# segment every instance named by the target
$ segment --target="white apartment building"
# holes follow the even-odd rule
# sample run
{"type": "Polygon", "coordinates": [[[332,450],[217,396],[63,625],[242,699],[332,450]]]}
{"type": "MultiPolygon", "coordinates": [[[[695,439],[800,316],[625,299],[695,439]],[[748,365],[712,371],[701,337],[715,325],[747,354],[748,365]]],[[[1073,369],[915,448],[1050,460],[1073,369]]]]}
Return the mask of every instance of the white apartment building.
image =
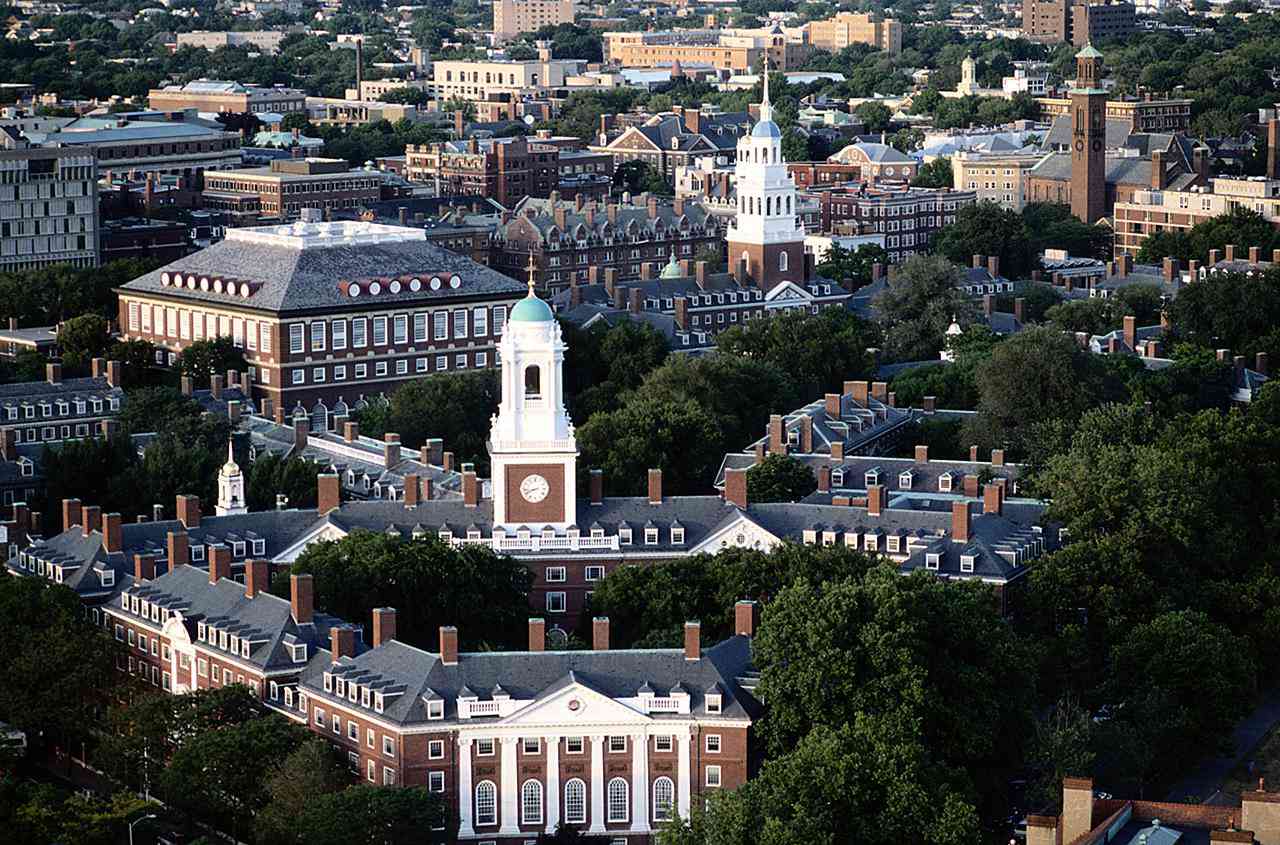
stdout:
{"type": "Polygon", "coordinates": [[[0,272],[26,270],[56,263],[66,263],[78,267],[92,267],[98,265],[98,203],[97,168],[93,153],[87,150],[30,146],[25,139],[5,131],[0,131],[0,272]]]}

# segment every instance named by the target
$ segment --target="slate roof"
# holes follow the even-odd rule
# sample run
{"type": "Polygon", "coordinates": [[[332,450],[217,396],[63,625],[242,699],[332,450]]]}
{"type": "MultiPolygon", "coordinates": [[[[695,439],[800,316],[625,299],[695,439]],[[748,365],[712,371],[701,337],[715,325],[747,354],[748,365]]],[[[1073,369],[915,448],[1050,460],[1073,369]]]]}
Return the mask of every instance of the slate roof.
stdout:
{"type": "MultiPolygon", "coordinates": [[[[888,501],[925,497],[948,501],[960,498],[963,484],[959,476],[989,473],[991,480],[1005,479],[1009,482],[1010,496],[1015,495],[1022,468],[1015,464],[996,466],[984,461],[931,460],[921,463],[910,457],[892,457],[868,455],[851,456],[836,462],[829,455],[790,453],[791,457],[809,467],[816,474],[819,467],[826,466],[832,470],[832,495],[865,494],[867,473],[875,468],[881,471],[879,483],[885,485],[888,501]],[[939,492],[939,478],[946,473],[952,473],[955,481],[951,495],[939,492]],[[911,487],[900,487],[900,475],[909,470],[914,474],[911,487]]],[[[755,454],[747,452],[727,453],[716,475],[715,486],[722,489],[725,468],[746,469],[755,464],[755,454]]],[[[815,502],[823,500],[822,494],[816,494],[815,502]]]]}
{"type": "MultiPolygon", "coordinates": [[[[1133,156],[1107,155],[1106,161],[1105,181],[1114,184],[1135,184],[1147,187],[1151,186],[1152,171],[1150,158],[1133,156]]],[[[1029,177],[1068,181],[1071,177],[1071,156],[1066,153],[1053,153],[1048,155],[1028,171],[1029,177]]],[[[1167,190],[1181,190],[1193,184],[1196,178],[1194,174],[1182,173],[1167,181],[1167,190]]]]}
{"type": "Polygon", "coordinates": [[[659,200],[655,218],[650,218],[647,204],[618,204],[615,222],[610,224],[605,207],[596,207],[592,213],[593,221],[588,226],[586,208],[580,213],[574,203],[525,196],[515,207],[513,220],[498,228],[497,234],[500,239],[506,239],[509,233],[530,222],[545,241],[552,233],[572,238],[592,236],[600,238],[621,237],[633,228],[649,234],[660,227],[669,230],[679,229],[682,219],[686,220],[691,232],[700,230],[708,234],[715,232],[715,225],[707,211],[699,202],[685,201],[683,215],[675,214],[674,205],[670,200],[659,200]],[[556,222],[554,212],[557,207],[565,209],[565,224],[562,232],[556,222]]]}
{"type": "MultiPolygon", "coordinates": [[[[248,662],[264,672],[281,669],[298,670],[301,664],[295,662],[288,648],[288,644],[306,644],[308,658],[314,655],[321,645],[329,642],[331,627],[346,625],[343,620],[321,612],[314,613],[312,623],[299,624],[292,618],[291,601],[263,592],[247,599],[244,585],[226,577],[211,585],[207,570],[184,564],[147,582],[131,584],[121,592],[125,595],[138,597],[166,609],[181,612],[190,638],[195,643],[200,622],[250,641],[251,649],[247,658],[240,652],[224,652],[236,660],[248,662]]],[[[113,602],[112,612],[153,625],[157,624],[148,616],[136,615],[122,604],[113,602]]],[[[216,652],[222,650],[206,641],[200,647],[216,652]]]]}
{"type": "MultiPolygon", "coordinates": [[[[301,675],[298,685],[317,701],[325,700],[323,676],[326,672],[380,689],[404,690],[385,702],[381,718],[404,726],[427,722],[424,698],[443,698],[445,724],[458,722],[458,695],[475,694],[481,700],[489,700],[498,686],[518,702],[544,698],[576,682],[611,698],[633,698],[646,683],[661,696],[679,685],[690,695],[690,714],[702,719],[742,720],[759,712],[759,706],[735,679],[750,671],[750,639],[736,635],[702,651],[702,660],[686,661],[683,649],[642,649],[601,651],[491,652],[460,653],[456,665],[444,665],[439,655],[394,641],[334,664],[329,653],[322,650],[301,675]],[[722,688],[722,712],[717,715],[705,713],[705,691],[716,683],[722,688]]],[[[653,720],[687,720],[689,716],[653,712],[653,720]]]]}
{"type": "Polygon", "coordinates": [[[377,238],[383,228],[374,224],[344,222],[332,224],[298,224],[228,232],[227,239],[142,276],[122,286],[123,291],[154,294],[169,299],[186,299],[273,312],[294,312],[375,307],[383,302],[393,306],[432,305],[445,301],[523,295],[524,285],[474,261],[425,240],[382,241],[377,238]],[[176,273],[260,283],[261,287],[250,296],[162,285],[162,275],[176,273]],[[278,243],[241,238],[239,233],[266,231],[333,232],[332,243],[322,240],[316,244],[278,243]],[[375,296],[349,297],[339,286],[340,281],[382,279],[384,290],[375,296]],[[457,290],[444,283],[437,291],[424,282],[426,277],[458,275],[462,280],[457,290]],[[402,291],[392,294],[387,288],[387,279],[404,279],[402,291]],[[420,290],[411,292],[408,282],[412,277],[424,277],[420,290]],[[372,242],[362,241],[361,232],[375,232],[372,242]],[[355,233],[349,242],[342,233],[355,233]]]}
{"type": "Polygon", "coordinates": [[[849,145],[828,157],[828,161],[850,163],[851,155],[843,155],[847,150],[858,150],[864,153],[870,162],[882,164],[915,164],[916,160],[900,152],[890,145],[881,143],[858,142],[849,145]]]}
{"type": "Polygon", "coordinates": [[[65,378],[55,384],[47,381],[33,381],[0,385],[0,406],[19,405],[25,402],[56,401],[60,399],[71,401],[77,396],[108,398],[112,396],[123,399],[124,395],[123,389],[111,386],[105,377],[83,377],[79,378],[65,378]]]}
{"type": "MultiPolygon", "coordinates": [[[[846,454],[851,454],[912,420],[912,410],[893,407],[870,396],[865,403],[856,402],[851,394],[842,394],[839,418],[834,418],[827,413],[824,400],[816,400],[784,416],[785,432],[799,432],[802,425],[801,417],[807,416],[812,420],[814,453],[830,456],[832,442],[843,442],[846,454]]],[[[753,452],[756,444],[763,444],[767,447],[769,439],[767,434],[748,445],[746,451],[753,452]]]]}

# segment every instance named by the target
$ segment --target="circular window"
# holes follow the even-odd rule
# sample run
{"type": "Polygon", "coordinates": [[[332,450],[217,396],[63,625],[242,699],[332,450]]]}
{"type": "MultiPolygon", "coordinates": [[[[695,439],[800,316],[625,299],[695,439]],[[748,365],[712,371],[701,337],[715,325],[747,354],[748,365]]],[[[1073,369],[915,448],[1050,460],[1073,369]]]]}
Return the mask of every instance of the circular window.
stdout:
{"type": "Polygon", "coordinates": [[[369,286],[369,293],[372,295],[378,295],[381,291],[381,285],[378,281],[373,281],[369,286]]]}
{"type": "Polygon", "coordinates": [[[361,293],[361,287],[357,284],[351,284],[348,289],[348,295],[350,298],[354,298],[358,297],[361,293]]]}
{"type": "Polygon", "coordinates": [[[160,277],[161,284],[164,286],[168,286],[170,283],[170,277],[168,273],[162,273],[160,277]]]}
{"type": "Polygon", "coordinates": [[[189,275],[186,280],[189,285],[194,285],[196,281],[196,277],[193,275],[189,275]]]}
{"type": "Polygon", "coordinates": [[[210,280],[207,278],[202,278],[200,282],[200,289],[203,291],[208,291],[210,288],[210,280]]]}
{"type": "Polygon", "coordinates": [[[395,294],[401,292],[401,283],[397,280],[392,280],[389,285],[389,292],[395,294]]]}
{"type": "Polygon", "coordinates": [[[458,275],[454,275],[449,279],[449,284],[452,289],[456,289],[460,287],[462,279],[458,275]]]}
{"type": "Polygon", "coordinates": [[[886,169],[886,174],[891,176],[895,174],[895,170],[893,166],[887,166],[886,169]]]}
{"type": "Polygon", "coordinates": [[[417,292],[421,289],[421,280],[417,278],[413,278],[409,284],[410,291],[417,292]]]}
{"type": "Polygon", "coordinates": [[[439,277],[432,277],[430,281],[430,286],[432,290],[439,290],[441,286],[441,281],[439,277]]]}
{"type": "Polygon", "coordinates": [[[240,293],[243,298],[248,298],[251,294],[251,288],[247,283],[243,283],[240,288],[240,293]]]}
{"type": "Polygon", "coordinates": [[[223,283],[221,279],[214,280],[214,291],[218,293],[223,293],[223,283]]]}

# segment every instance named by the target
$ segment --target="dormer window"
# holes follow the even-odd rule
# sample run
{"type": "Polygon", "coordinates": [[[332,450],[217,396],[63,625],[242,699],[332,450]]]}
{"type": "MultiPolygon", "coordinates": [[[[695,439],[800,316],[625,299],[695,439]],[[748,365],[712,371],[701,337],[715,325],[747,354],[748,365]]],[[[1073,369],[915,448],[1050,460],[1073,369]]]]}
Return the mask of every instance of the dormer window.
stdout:
{"type": "Polygon", "coordinates": [[[931,552],[926,554],[926,569],[933,570],[938,570],[940,566],[940,562],[941,554],[936,552],[931,552]]]}
{"type": "Polygon", "coordinates": [[[345,683],[341,678],[334,680],[333,690],[334,694],[339,697],[343,697],[345,694],[345,683]]]}
{"type": "Polygon", "coordinates": [[[242,640],[240,649],[242,657],[246,658],[246,659],[250,657],[250,644],[248,640],[242,640]]]}
{"type": "Polygon", "coordinates": [[[205,549],[203,545],[198,544],[190,546],[189,550],[192,562],[195,563],[203,562],[205,558],[205,549]]]}
{"type": "Polygon", "coordinates": [[[253,555],[261,555],[265,554],[265,539],[255,539],[252,542],[253,555]]]}
{"type": "Polygon", "coordinates": [[[682,545],[684,542],[684,527],[673,527],[671,530],[671,545],[682,545]]]}
{"type": "Polygon", "coordinates": [[[333,692],[333,678],[331,674],[326,672],[323,676],[323,684],[325,692],[333,692]]]}
{"type": "Polygon", "coordinates": [[[619,527],[619,543],[622,545],[632,545],[632,529],[629,527],[619,527]]]}
{"type": "Polygon", "coordinates": [[[717,714],[721,713],[722,707],[722,696],[718,693],[710,693],[706,695],[705,704],[705,709],[708,714],[717,714]]]}
{"type": "Polygon", "coordinates": [[[427,718],[430,720],[441,720],[444,716],[444,701],[441,699],[432,699],[427,702],[427,718]]]}
{"type": "Polygon", "coordinates": [[[382,713],[384,710],[384,698],[380,693],[373,696],[373,706],[376,713],[382,713]]]}
{"type": "Polygon", "coordinates": [[[952,477],[950,473],[944,473],[938,477],[939,492],[951,492],[952,488],[952,477]]]}
{"type": "Polygon", "coordinates": [[[646,545],[656,545],[658,542],[658,529],[655,527],[646,527],[644,541],[646,545]]]}
{"type": "Polygon", "coordinates": [[[831,485],[837,487],[843,486],[844,482],[844,468],[834,468],[831,473],[831,485]]]}
{"type": "Polygon", "coordinates": [[[879,483],[880,474],[880,469],[878,467],[867,470],[864,478],[866,486],[871,486],[879,483]]]}
{"type": "Polygon", "coordinates": [[[976,556],[971,554],[964,554],[960,556],[960,571],[963,573],[973,573],[975,564],[976,556]]]}
{"type": "Polygon", "coordinates": [[[292,660],[295,663],[305,663],[307,659],[307,648],[305,644],[294,644],[290,646],[292,660]]]}
{"type": "Polygon", "coordinates": [[[243,558],[245,554],[245,541],[233,541],[232,545],[233,557],[238,558],[243,558]]]}
{"type": "Polygon", "coordinates": [[[899,477],[899,485],[900,489],[910,489],[913,487],[914,479],[914,472],[911,470],[904,470],[899,477]]]}

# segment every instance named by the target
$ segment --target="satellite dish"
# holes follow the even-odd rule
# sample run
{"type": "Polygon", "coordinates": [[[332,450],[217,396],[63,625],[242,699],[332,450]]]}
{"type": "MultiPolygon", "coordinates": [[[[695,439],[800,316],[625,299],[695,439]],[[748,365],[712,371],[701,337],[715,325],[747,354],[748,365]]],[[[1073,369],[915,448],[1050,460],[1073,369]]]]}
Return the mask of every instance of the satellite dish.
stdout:
{"type": "Polygon", "coordinates": [[[535,118],[531,115],[526,114],[523,118],[524,123],[529,126],[533,126],[536,122],[535,118]]]}

